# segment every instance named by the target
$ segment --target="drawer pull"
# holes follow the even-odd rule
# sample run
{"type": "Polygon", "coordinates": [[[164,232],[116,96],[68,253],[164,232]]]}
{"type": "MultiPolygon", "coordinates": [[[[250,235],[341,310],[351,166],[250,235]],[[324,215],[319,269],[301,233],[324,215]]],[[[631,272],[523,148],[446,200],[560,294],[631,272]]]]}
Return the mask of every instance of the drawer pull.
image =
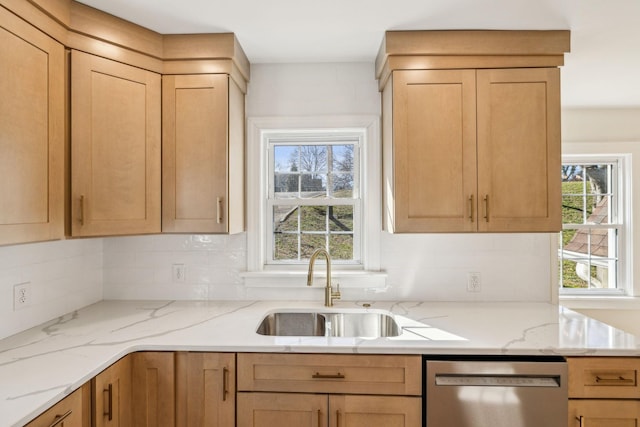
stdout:
{"type": "Polygon", "coordinates": [[[340,410],[336,410],[336,427],[340,427],[341,423],[340,421],[341,415],[340,410]]]}
{"type": "Polygon", "coordinates": [[[583,425],[583,419],[584,417],[582,416],[578,416],[580,417],[575,417],[576,419],[579,423],[579,427],[582,427],[583,425]]]}
{"type": "Polygon", "coordinates": [[[56,415],[56,416],[53,422],[49,427],[55,427],[61,424],[65,419],[71,415],[73,411],[71,410],[68,411],[62,415],[56,415]]]}
{"type": "Polygon", "coordinates": [[[321,374],[317,372],[311,376],[314,379],[344,379],[345,375],[339,372],[336,374],[321,374]]]}
{"type": "Polygon", "coordinates": [[[107,416],[109,422],[113,420],[113,385],[109,384],[107,388],[103,390],[103,393],[107,393],[107,400],[108,398],[107,407],[107,411],[103,412],[103,416],[107,416]]]}
{"type": "Polygon", "coordinates": [[[226,401],[227,394],[229,393],[227,387],[229,375],[229,369],[226,367],[224,367],[222,373],[222,401],[226,401]]]}
{"type": "Polygon", "coordinates": [[[599,376],[596,376],[595,379],[596,383],[603,384],[634,384],[634,380],[632,379],[622,377],[624,376],[619,376],[616,378],[603,378],[599,376]]]}

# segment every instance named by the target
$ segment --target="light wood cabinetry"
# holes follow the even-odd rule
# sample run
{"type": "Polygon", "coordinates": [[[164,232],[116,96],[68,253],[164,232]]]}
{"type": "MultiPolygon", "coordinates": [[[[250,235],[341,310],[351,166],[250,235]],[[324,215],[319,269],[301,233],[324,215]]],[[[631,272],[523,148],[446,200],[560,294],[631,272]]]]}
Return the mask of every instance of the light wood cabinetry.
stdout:
{"type": "Polygon", "coordinates": [[[77,236],[87,236],[160,232],[160,188],[161,149],[160,94],[161,86],[160,75],[78,51],[73,51],[71,67],[72,165],[72,235],[77,236]]]}
{"type": "Polygon", "coordinates": [[[132,425],[138,427],[171,427],[175,425],[175,357],[173,352],[139,352],[131,354],[132,364],[132,425]]]}
{"type": "Polygon", "coordinates": [[[121,359],[100,373],[92,380],[93,396],[93,427],[127,427],[132,426],[132,359],[129,355],[121,359]]]}
{"type": "Polygon", "coordinates": [[[202,426],[221,427],[235,427],[235,416],[236,394],[235,384],[236,362],[234,353],[215,353],[177,352],[176,357],[176,427],[202,426]]]}
{"type": "Polygon", "coordinates": [[[64,46],[49,37],[0,6],[0,110],[0,245],[58,239],[64,236],[64,148],[65,126],[65,97],[64,46]]]}
{"type": "Polygon", "coordinates": [[[640,373],[640,359],[636,358],[612,357],[572,357],[568,359],[569,369],[569,412],[568,427],[634,427],[640,425],[640,387],[638,374],[640,373]]]}
{"type": "Polygon", "coordinates": [[[232,233],[244,231],[244,94],[228,74],[211,74],[207,75],[163,75],[163,191],[162,232],[199,232],[232,233]]]}
{"type": "Polygon", "coordinates": [[[318,426],[355,426],[378,425],[417,427],[422,425],[421,402],[421,361],[419,356],[342,355],[258,354],[240,353],[238,357],[238,427],[283,425],[318,426]]]}
{"type": "Polygon", "coordinates": [[[27,424],[26,427],[91,427],[91,389],[89,384],[85,384],[32,421],[27,424]]]}
{"type": "Polygon", "coordinates": [[[539,40],[552,55],[526,57],[527,50],[533,49],[531,35],[517,32],[496,32],[490,36],[482,32],[389,32],[378,58],[377,70],[382,92],[383,124],[383,193],[387,230],[395,232],[553,232],[561,229],[560,146],[560,84],[557,58],[568,45],[568,33],[552,32],[539,40]],[[450,38],[441,51],[428,43],[435,40],[443,42],[450,38]],[[522,45],[511,53],[507,53],[507,43],[510,47],[522,45]]]}

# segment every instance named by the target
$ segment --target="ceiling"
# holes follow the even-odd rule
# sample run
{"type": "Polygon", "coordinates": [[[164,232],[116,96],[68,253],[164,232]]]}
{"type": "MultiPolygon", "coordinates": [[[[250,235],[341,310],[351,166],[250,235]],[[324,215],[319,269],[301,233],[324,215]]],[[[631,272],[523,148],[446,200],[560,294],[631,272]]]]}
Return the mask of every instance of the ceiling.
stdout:
{"type": "Polygon", "coordinates": [[[79,0],[86,4],[164,34],[183,33],[234,32],[252,63],[331,62],[373,62],[385,30],[440,29],[569,29],[572,33],[572,51],[565,56],[565,65],[562,69],[562,103],[564,107],[605,108],[640,107],[640,0],[345,0],[179,0],[79,0]]]}

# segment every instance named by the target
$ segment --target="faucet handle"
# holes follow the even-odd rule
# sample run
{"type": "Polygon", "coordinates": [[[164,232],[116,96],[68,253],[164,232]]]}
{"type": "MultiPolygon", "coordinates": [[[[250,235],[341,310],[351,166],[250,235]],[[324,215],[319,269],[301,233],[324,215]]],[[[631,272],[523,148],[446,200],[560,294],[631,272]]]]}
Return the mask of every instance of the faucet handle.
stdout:
{"type": "Polygon", "coordinates": [[[339,283],[336,283],[337,290],[336,291],[332,291],[332,298],[335,299],[341,299],[341,296],[340,287],[339,283]]]}

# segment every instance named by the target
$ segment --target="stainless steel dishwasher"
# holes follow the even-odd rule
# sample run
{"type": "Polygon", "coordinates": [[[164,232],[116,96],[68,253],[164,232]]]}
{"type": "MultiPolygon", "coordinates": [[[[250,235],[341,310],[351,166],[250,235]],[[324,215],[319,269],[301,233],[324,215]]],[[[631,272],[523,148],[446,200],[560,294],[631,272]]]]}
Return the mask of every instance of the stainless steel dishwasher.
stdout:
{"type": "Polygon", "coordinates": [[[510,359],[496,358],[461,358],[454,360],[434,360],[426,359],[425,388],[425,418],[427,427],[566,427],[568,415],[567,366],[563,358],[556,357],[510,359]]]}

